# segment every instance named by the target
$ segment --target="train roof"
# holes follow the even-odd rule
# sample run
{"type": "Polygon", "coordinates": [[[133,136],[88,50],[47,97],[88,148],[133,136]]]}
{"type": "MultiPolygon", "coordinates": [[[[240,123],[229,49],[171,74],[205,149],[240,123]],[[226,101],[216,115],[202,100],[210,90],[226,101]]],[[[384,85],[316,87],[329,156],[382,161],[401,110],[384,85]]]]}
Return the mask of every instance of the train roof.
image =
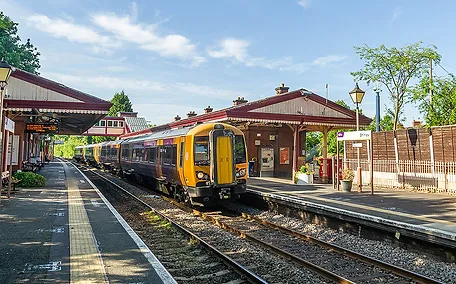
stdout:
{"type": "Polygon", "coordinates": [[[189,127],[182,128],[176,129],[172,129],[158,132],[127,139],[124,141],[127,143],[141,142],[142,141],[153,140],[173,137],[180,136],[187,134],[190,130],[194,128],[196,126],[191,126],[189,127]]]}

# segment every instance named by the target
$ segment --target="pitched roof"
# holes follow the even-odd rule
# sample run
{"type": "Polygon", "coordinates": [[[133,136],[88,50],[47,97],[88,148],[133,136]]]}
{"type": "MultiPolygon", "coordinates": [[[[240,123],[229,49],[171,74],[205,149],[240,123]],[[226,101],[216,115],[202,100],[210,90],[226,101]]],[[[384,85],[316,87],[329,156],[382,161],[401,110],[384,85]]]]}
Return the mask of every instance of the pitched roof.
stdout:
{"type": "Polygon", "coordinates": [[[130,130],[130,132],[136,132],[149,128],[149,127],[145,118],[141,117],[130,117],[126,116],[125,118],[124,116],[127,125],[130,130]]]}

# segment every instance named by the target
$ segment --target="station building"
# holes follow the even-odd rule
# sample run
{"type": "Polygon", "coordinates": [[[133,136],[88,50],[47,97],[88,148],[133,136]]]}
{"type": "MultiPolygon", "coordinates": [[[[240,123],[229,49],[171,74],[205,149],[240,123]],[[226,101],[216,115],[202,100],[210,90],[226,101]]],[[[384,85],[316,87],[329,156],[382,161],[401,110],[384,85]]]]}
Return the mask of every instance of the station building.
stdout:
{"type": "MultiPolygon", "coordinates": [[[[255,175],[269,177],[292,178],[301,165],[305,163],[306,133],[318,131],[323,134],[322,154],[323,158],[323,183],[328,181],[327,139],[329,130],[356,129],[356,112],[345,108],[306,89],[291,90],[282,84],[275,89],[275,94],[266,98],[250,102],[241,96],[235,99],[232,106],[218,110],[214,110],[209,106],[204,109],[204,113],[198,115],[195,111],[190,111],[185,119],[177,115],[172,122],[134,133],[124,135],[120,137],[128,137],[182,127],[204,122],[225,122],[236,126],[244,132],[248,149],[249,161],[253,162],[253,171],[255,175]]],[[[372,120],[364,115],[359,115],[359,126],[368,126],[372,120]]]]}
{"type": "Polygon", "coordinates": [[[4,121],[2,145],[3,152],[1,166],[2,172],[9,170],[15,171],[21,169],[24,163],[44,162],[47,157],[52,156],[53,139],[51,134],[81,135],[101,119],[108,114],[111,103],[93,96],[48,79],[22,70],[14,68],[3,92],[3,109],[4,121]]]}
{"type": "Polygon", "coordinates": [[[146,119],[143,117],[138,117],[136,112],[119,112],[117,116],[107,116],[103,118],[93,125],[93,126],[83,133],[83,135],[88,136],[112,136],[116,137],[134,132],[140,131],[149,128],[146,119]]]}

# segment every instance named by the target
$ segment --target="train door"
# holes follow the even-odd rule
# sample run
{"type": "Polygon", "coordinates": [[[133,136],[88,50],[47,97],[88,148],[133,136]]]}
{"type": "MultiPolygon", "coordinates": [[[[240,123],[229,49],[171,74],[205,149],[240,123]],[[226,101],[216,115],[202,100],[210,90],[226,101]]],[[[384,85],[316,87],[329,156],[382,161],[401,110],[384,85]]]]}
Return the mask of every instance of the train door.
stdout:
{"type": "Polygon", "coordinates": [[[177,168],[179,184],[186,185],[185,179],[184,176],[184,171],[185,151],[185,137],[180,137],[182,138],[177,139],[177,143],[179,144],[178,149],[178,163],[177,168]]]}
{"type": "Polygon", "coordinates": [[[162,179],[163,178],[162,163],[162,151],[164,150],[163,145],[163,140],[158,140],[157,143],[157,149],[156,168],[156,175],[158,180],[162,179]]]}
{"type": "Polygon", "coordinates": [[[273,177],[274,175],[274,150],[273,148],[263,147],[265,148],[261,148],[260,171],[260,177],[273,177]]]}
{"type": "Polygon", "coordinates": [[[224,185],[233,184],[235,181],[235,175],[234,148],[234,134],[231,130],[226,130],[216,129],[210,132],[210,142],[211,150],[210,148],[211,162],[211,177],[216,185],[224,185]]]}

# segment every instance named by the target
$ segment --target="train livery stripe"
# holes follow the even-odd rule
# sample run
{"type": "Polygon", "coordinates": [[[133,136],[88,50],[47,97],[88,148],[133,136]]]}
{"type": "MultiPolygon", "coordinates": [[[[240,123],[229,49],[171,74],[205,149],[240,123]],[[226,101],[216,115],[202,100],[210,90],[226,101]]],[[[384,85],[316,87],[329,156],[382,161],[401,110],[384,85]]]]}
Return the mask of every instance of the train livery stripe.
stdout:
{"type": "Polygon", "coordinates": [[[233,171],[233,161],[231,137],[227,136],[221,136],[216,138],[217,160],[217,164],[218,184],[230,184],[234,182],[233,171]]]}

